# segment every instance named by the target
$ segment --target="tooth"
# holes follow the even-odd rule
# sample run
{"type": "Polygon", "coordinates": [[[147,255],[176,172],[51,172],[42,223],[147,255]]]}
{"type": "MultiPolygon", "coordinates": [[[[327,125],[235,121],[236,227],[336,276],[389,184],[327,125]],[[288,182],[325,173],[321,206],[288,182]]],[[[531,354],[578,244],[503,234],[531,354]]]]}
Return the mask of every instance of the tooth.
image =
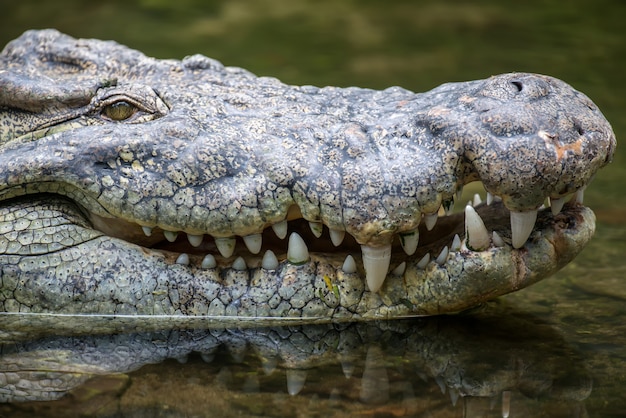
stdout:
{"type": "Polygon", "coordinates": [[[459,397],[459,391],[451,387],[448,390],[452,404],[453,407],[455,407],[458,401],[459,397]]]}
{"type": "Polygon", "coordinates": [[[203,240],[203,235],[199,235],[187,234],[187,237],[189,242],[193,247],[197,247],[200,246],[203,240]]]}
{"type": "Polygon", "coordinates": [[[440,376],[435,377],[435,381],[439,387],[443,395],[444,394],[446,393],[446,386],[444,378],[439,375],[440,376]]]}
{"type": "Polygon", "coordinates": [[[512,236],[512,242],[513,248],[521,248],[525,243],[532,231],[537,217],[537,210],[531,210],[533,211],[521,212],[510,211],[510,216],[512,236]]]}
{"type": "Polygon", "coordinates": [[[427,230],[429,231],[433,229],[437,221],[438,217],[438,213],[436,211],[435,213],[426,215],[424,215],[424,220],[427,230]]]}
{"type": "Polygon", "coordinates": [[[262,245],[262,235],[260,234],[253,234],[242,237],[245,244],[249,251],[253,254],[257,254],[260,252],[262,245]]]}
{"type": "Polygon", "coordinates": [[[323,230],[323,224],[320,222],[309,222],[309,226],[313,234],[316,238],[320,238],[322,234],[323,230]]]}
{"type": "Polygon", "coordinates": [[[442,203],[442,207],[444,207],[444,213],[446,216],[450,214],[453,210],[454,206],[454,199],[450,198],[450,199],[445,201],[442,203]]]}
{"type": "Polygon", "coordinates": [[[356,273],[357,269],[356,263],[352,255],[348,255],[345,260],[342,266],[342,269],[344,272],[349,274],[356,273]]]}
{"type": "Polygon", "coordinates": [[[496,231],[493,231],[492,235],[492,239],[494,246],[499,247],[504,247],[505,244],[504,241],[496,231]]]}
{"type": "Polygon", "coordinates": [[[463,186],[461,186],[456,190],[455,200],[458,201],[461,199],[463,192],[463,186]]]}
{"type": "Polygon", "coordinates": [[[480,205],[482,202],[482,200],[479,194],[475,194],[473,198],[473,205],[474,207],[480,205]]]}
{"type": "Polygon", "coordinates": [[[402,276],[404,273],[406,269],[406,262],[401,262],[396,268],[392,270],[392,274],[398,276],[402,276]]]}
{"type": "Polygon", "coordinates": [[[270,250],[267,250],[264,255],[262,261],[262,268],[268,270],[275,270],[278,266],[278,262],[277,258],[274,253],[270,250]]]}
{"type": "Polygon", "coordinates": [[[215,243],[220,253],[224,258],[228,258],[233,255],[235,249],[236,241],[235,237],[219,237],[215,239],[215,243]]]}
{"type": "Polygon", "coordinates": [[[366,275],[366,281],[371,292],[377,292],[383,284],[389,269],[389,267],[391,256],[391,245],[387,245],[383,247],[373,247],[366,245],[361,245],[363,264],[366,275]]]}
{"type": "Polygon", "coordinates": [[[438,257],[435,259],[436,263],[440,265],[444,265],[447,260],[449,254],[449,250],[447,246],[445,246],[442,250],[438,257]]]}
{"type": "Polygon", "coordinates": [[[272,225],[272,228],[274,232],[279,239],[283,239],[287,236],[288,228],[288,224],[286,220],[284,220],[280,222],[272,225]]]}
{"type": "Polygon", "coordinates": [[[306,380],[307,374],[307,370],[289,369],[286,370],[287,385],[288,393],[293,396],[297,395],[303,388],[306,380]]]}
{"type": "Polygon", "coordinates": [[[201,359],[206,363],[211,363],[215,358],[215,353],[201,353],[201,359]]]}
{"type": "Polygon", "coordinates": [[[185,253],[181,253],[176,260],[176,264],[187,265],[189,265],[190,259],[189,261],[189,256],[185,253]]]}
{"type": "Polygon", "coordinates": [[[446,211],[443,204],[439,207],[439,208],[437,212],[438,216],[444,216],[446,215],[446,211]]]}
{"type": "Polygon", "coordinates": [[[460,238],[458,234],[455,234],[450,249],[451,252],[456,252],[460,250],[461,246],[461,242],[460,238]]]}
{"type": "Polygon", "coordinates": [[[585,188],[583,187],[577,191],[575,195],[575,199],[576,203],[581,204],[583,204],[583,201],[585,188]]]}
{"type": "Polygon", "coordinates": [[[510,414],[511,391],[503,391],[502,394],[502,417],[504,418],[508,418],[510,414]]]}
{"type": "Polygon", "coordinates": [[[294,264],[301,264],[306,263],[309,259],[309,254],[308,249],[305,243],[298,233],[292,232],[289,238],[287,256],[288,261],[294,264]]]}
{"type": "Polygon", "coordinates": [[[330,237],[332,242],[335,247],[339,246],[342,243],[345,236],[345,231],[343,230],[329,229],[330,237]]]}
{"type": "Polygon", "coordinates": [[[494,202],[494,197],[491,193],[487,192],[487,196],[486,201],[487,205],[489,205],[494,202]]]}
{"type": "Polygon", "coordinates": [[[410,256],[414,254],[418,245],[419,237],[419,233],[418,229],[415,229],[406,233],[400,234],[400,239],[402,247],[406,254],[410,256]]]}
{"type": "Polygon", "coordinates": [[[272,356],[273,357],[265,357],[264,361],[262,362],[262,366],[264,374],[268,376],[272,375],[276,369],[277,368],[278,362],[277,358],[272,356]]]}
{"type": "Polygon", "coordinates": [[[551,210],[553,215],[555,215],[559,214],[566,200],[565,198],[549,198],[551,210]]]}
{"type": "Polygon", "coordinates": [[[144,233],[147,237],[149,237],[153,234],[152,233],[153,228],[151,227],[146,226],[142,226],[142,229],[144,233]]]}
{"type": "Polygon", "coordinates": [[[201,264],[201,268],[206,269],[212,269],[216,267],[217,266],[216,261],[213,255],[209,254],[204,257],[202,262],[201,264]]]}
{"type": "Polygon", "coordinates": [[[465,207],[465,223],[466,245],[470,250],[477,251],[482,251],[489,247],[490,243],[490,235],[487,230],[482,219],[470,204],[465,207]]]}
{"type": "Polygon", "coordinates": [[[349,360],[340,360],[342,371],[346,379],[350,379],[353,374],[354,374],[355,366],[353,362],[349,360]]]}
{"type": "Polygon", "coordinates": [[[245,261],[243,257],[240,256],[236,258],[232,265],[232,269],[239,271],[243,271],[247,270],[247,266],[245,261]]]}
{"type": "Polygon", "coordinates": [[[423,269],[427,266],[430,261],[430,254],[428,253],[427,252],[417,264],[417,267],[421,269],[423,269]]]}
{"type": "Polygon", "coordinates": [[[163,231],[163,233],[165,237],[169,242],[173,242],[176,240],[178,233],[179,232],[167,231],[163,231]]]}
{"type": "Polygon", "coordinates": [[[373,405],[387,405],[390,397],[390,387],[389,376],[387,372],[386,364],[382,349],[376,345],[370,345],[367,350],[361,380],[361,388],[359,396],[359,400],[364,404],[373,405]]]}

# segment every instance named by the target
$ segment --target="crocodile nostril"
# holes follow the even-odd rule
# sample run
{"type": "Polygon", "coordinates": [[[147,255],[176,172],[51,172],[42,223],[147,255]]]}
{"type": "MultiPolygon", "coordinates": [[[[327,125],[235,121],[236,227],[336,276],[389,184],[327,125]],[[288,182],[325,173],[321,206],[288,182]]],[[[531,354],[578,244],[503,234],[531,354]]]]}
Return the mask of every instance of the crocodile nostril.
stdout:
{"type": "Polygon", "coordinates": [[[585,131],[582,127],[578,121],[574,121],[573,126],[574,124],[574,127],[580,136],[584,135],[585,131]]]}
{"type": "Polygon", "coordinates": [[[523,88],[523,84],[519,81],[511,81],[511,83],[517,90],[517,92],[521,92],[523,88]]]}

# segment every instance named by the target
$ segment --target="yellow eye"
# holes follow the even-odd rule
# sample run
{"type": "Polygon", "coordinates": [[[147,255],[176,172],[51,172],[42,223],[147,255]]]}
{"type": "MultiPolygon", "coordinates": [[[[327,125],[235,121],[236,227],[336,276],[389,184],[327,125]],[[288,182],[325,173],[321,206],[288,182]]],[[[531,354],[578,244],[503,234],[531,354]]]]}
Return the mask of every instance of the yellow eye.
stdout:
{"type": "Polygon", "coordinates": [[[106,118],[115,121],[123,121],[128,119],[136,113],[138,109],[137,107],[125,101],[113,103],[104,107],[101,113],[106,118]]]}

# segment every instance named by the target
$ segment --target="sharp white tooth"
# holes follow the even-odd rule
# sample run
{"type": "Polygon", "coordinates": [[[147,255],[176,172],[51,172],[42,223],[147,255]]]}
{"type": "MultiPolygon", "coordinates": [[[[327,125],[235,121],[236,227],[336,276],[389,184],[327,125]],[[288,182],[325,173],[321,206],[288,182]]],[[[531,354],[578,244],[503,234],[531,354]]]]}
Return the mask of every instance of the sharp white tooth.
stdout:
{"type": "Polygon", "coordinates": [[[455,407],[457,402],[458,402],[459,396],[459,391],[451,387],[448,390],[453,407],[455,407]]]}
{"type": "Polygon", "coordinates": [[[438,217],[438,213],[432,213],[434,214],[429,214],[424,216],[424,222],[427,229],[429,231],[433,229],[437,221],[438,217]]]}
{"type": "Polygon", "coordinates": [[[232,269],[239,271],[243,271],[247,270],[247,265],[243,257],[242,258],[241,256],[236,258],[232,265],[232,269]]]}
{"type": "Polygon", "coordinates": [[[443,204],[439,207],[439,208],[437,212],[438,216],[444,216],[446,215],[446,211],[443,204]]]}
{"type": "Polygon", "coordinates": [[[460,238],[458,234],[455,234],[450,249],[451,252],[456,252],[460,250],[461,246],[461,242],[460,238]]]}
{"type": "Polygon", "coordinates": [[[148,237],[149,237],[153,234],[152,233],[153,228],[151,227],[146,226],[142,226],[143,233],[148,237]]]}
{"type": "Polygon", "coordinates": [[[338,247],[342,243],[345,236],[345,231],[343,230],[329,229],[330,237],[332,242],[334,246],[338,247]]]}
{"type": "Polygon", "coordinates": [[[585,187],[584,189],[584,187],[577,191],[575,195],[575,199],[576,203],[581,204],[583,204],[585,187]]]}
{"type": "Polygon", "coordinates": [[[308,249],[303,239],[296,232],[292,232],[289,238],[287,256],[288,261],[294,264],[303,264],[309,260],[309,254],[308,249]]]}
{"type": "Polygon", "coordinates": [[[435,259],[436,263],[440,265],[444,265],[447,260],[449,254],[449,250],[447,246],[445,246],[442,250],[438,257],[435,259]]]}
{"type": "Polygon", "coordinates": [[[323,224],[320,222],[309,222],[309,226],[313,234],[316,238],[320,238],[322,234],[323,230],[323,224]]]}
{"type": "Polygon", "coordinates": [[[357,269],[356,263],[352,255],[348,255],[344,261],[343,265],[342,266],[342,270],[346,273],[351,274],[356,273],[357,269]]]}
{"type": "Polygon", "coordinates": [[[406,269],[406,262],[401,262],[397,267],[392,270],[392,274],[398,276],[402,276],[404,273],[406,269]]]}
{"type": "Polygon", "coordinates": [[[216,267],[217,266],[216,261],[213,255],[209,254],[204,257],[202,262],[201,264],[201,268],[206,269],[212,269],[216,267]]]}
{"type": "Polygon", "coordinates": [[[555,215],[559,214],[563,207],[566,200],[565,198],[549,198],[550,203],[550,207],[553,215],[555,215]]]}
{"type": "Polygon", "coordinates": [[[163,231],[163,233],[165,237],[169,242],[173,242],[176,240],[178,233],[179,232],[167,231],[163,231]]]}
{"type": "Polygon", "coordinates": [[[537,216],[537,210],[531,210],[533,211],[521,212],[510,211],[510,216],[512,236],[512,242],[513,248],[520,248],[525,244],[533,229],[537,216]]]}
{"type": "Polygon", "coordinates": [[[193,247],[197,247],[200,246],[203,240],[203,235],[199,235],[187,234],[187,237],[189,242],[193,247]]]}
{"type": "Polygon", "coordinates": [[[430,254],[428,253],[427,252],[417,264],[417,267],[421,269],[423,269],[427,266],[430,261],[430,254]]]}
{"type": "Polygon", "coordinates": [[[487,192],[487,196],[486,201],[487,205],[489,205],[493,202],[494,198],[494,196],[489,192],[487,192]]]}
{"type": "Polygon", "coordinates": [[[233,255],[235,249],[236,241],[235,237],[219,237],[215,239],[215,243],[220,253],[224,258],[228,258],[233,255]]]}
{"type": "Polygon", "coordinates": [[[504,247],[505,243],[504,241],[496,231],[493,231],[492,235],[492,239],[494,246],[499,247],[504,247]]]}
{"type": "Polygon", "coordinates": [[[475,251],[482,251],[489,247],[490,243],[490,235],[487,230],[482,219],[470,204],[465,207],[465,223],[466,245],[468,249],[475,251]]]}
{"type": "Polygon", "coordinates": [[[475,194],[473,198],[473,205],[474,207],[480,205],[482,202],[482,200],[479,194],[475,194]]]}
{"type": "Polygon", "coordinates": [[[436,376],[438,377],[435,377],[435,381],[439,387],[443,395],[444,393],[445,395],[447,389],[444,378],[440,376],[436,376]]]}
{"type": "Polygon", "coordinates": [[[286,220],[284,220],[280,222],[272,225],[272,228],[274,232],[279,239],[283,239],[286,238],[288,231],[288,224],[286,220]]]}
{"type": "Polygon", "coordinates": [[[187,265],[189,265],[190,259],[189,261],[189,256],[185,253],[181,253],[176,260],[176,264],[187,265]]]}
{"type": "Polygon", "coordinates": [[[366,281],[371,292],[377,292],[383,284],[388,272],[391,256],[391,245],[387,245],[382,247],[374,247],[366,245],[361,245],[363,264],[366,275],[366,281]]]}
{"type": "Polygon", "coordinates": [[[443,203],[442,206],[443,208],[444,206],[444,213],[446,216],[450,215],[451,212],[452,214],[454,207],[454,199],[451,198],[443,203]]]}
{"type": "Polygon", "coordinates": [[[414,254],[417,248],[419,239],[419,232],[417,228],[411,231],[406,233],[399,234],[402,247],[406,254],[410,256],[414,254]]]}
{"type": "Polygon", "coordinates": [[[502,394],[502,417],[504,418],[508,418],[510,414],[511,393],[510,391],[503,391],[502,394]]]}
{"type": "Polygon", "coordinates": [[[287,369],[286,371],[287,385],[288,393],[293,396],[297,395],[303,388],[306,380],[307,374],[306,370],[291,369],[287,369]]]}
{"type": "Polygon", "coordinates": [[[275,270],[278,266],[278,262],[277,258],[274,253],[270,250],[267,250],[264,255],[262,261],[262,268],[266,270],[275,270]]]}
{"type": "Polygon", "coordinates": [[[245,244],[249,251],[253,254],[257,254],[260,252],[262,245],[262,235],[260,234],[252,234],[250,235],[242,237],[245,244]]]}

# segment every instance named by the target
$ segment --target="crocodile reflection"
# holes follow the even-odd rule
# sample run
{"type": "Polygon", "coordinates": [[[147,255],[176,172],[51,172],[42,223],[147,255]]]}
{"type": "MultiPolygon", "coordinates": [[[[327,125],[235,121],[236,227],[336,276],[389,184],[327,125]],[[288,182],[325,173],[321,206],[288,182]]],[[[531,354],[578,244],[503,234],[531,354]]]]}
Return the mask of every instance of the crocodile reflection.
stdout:
{"type": "MultiPolygon", "coordinates": [[[[220,407],[242,409],[244,415],[254,412],[263,416],[291,416],[301,408],[315,408],[316,416],[335,416],[342,411],[357,415],[401,413],[415,415],[436,407],[441,416],[481,416],[538,416],[544,408],[578,414],[585,410],[584,401],[591,393],[592,381],[579,356],[552,327],[530,316],[512,312],[507,308],[506,316],[492,309],[452,318],[431,318],[375,323],[296,326],[247,329],[175,329],[136,333],[81,336],[41,336],[33,341],[15,337],[12,342],[0,347],[0,416],[30,416],[39,406],[82,402],[79,393],[99,392],[110,401],[107,416],[114,410],[150,414],[155,402],[168,403],[170,416],[203,416],[207,413],[221,415],[220,407]],[[148,391],[157,394],[151,404],[144,399],[148,391]],[[109,379],[110,394],[102,388],[102,379],[109,379]],[[172,392],[158,394],[164,387],[177,388],[172,392]],[[27,401],[55,401],[34,404],[27,401]],[[158,386],[149,377],[157,376],[158,386]],[[189,393],[198,398],[190,402],[189,393]]],[[[91,399],[91,395],[79,406],[84,413],[91,399]]],[[[0,326],[7,322],[7,317],[0,317],[0,326]]]]}

